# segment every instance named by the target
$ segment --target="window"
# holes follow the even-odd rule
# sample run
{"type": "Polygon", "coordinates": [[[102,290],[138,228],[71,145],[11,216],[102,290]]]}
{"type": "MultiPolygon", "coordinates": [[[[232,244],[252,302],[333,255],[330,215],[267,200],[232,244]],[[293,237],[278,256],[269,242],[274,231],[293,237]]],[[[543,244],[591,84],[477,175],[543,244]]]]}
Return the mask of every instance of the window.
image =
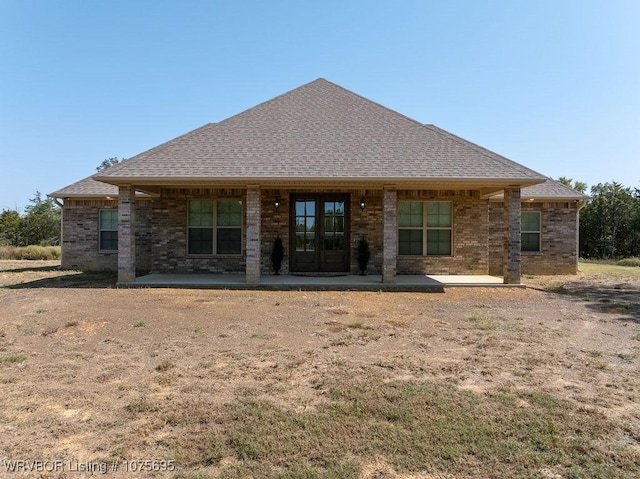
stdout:
{"type": "Polygon", "coordinates": [[[452,248],[452,203],[447,201],[399,201],[399,240],[398,251],[400,255],[451,256],[452,248]]]}
{"type": "Polygon", "coordinates": [[[118,251],[118,209],[110,209],[108,210],[99,210],[99,251],[118,251]]]}
{"type": "Polygon", "coordinates": [[[201,255],[224,254],[241,254],[242,244],[242,201],[235,199],[221,199],[217,200],[205,199],[189,200],[188,211],[188,254],[201,255]]]}
{"type": "Polygon", "coordinates": [[[540,212],[521,212],[521,251],[526,252],[540,252],[540,212]]]}

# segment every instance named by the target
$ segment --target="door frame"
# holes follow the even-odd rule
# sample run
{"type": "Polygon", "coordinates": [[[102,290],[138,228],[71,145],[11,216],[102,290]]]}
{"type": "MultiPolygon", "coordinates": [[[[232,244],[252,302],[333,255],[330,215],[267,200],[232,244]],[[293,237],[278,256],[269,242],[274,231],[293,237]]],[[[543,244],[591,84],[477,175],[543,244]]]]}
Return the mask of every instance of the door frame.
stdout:
{"type": "Polygon", "coordinates": [[[289,264],[289,271],[294,272],[350,272],[350,225],[351,221],[350,204],[350,193],[311,193],[291,193],[289,202],[290,206],[289,213],[289,249],[290,253],[289,264]],[[324,201],[343,201],[345,210],[344,215],[344,246],[342,267],[338,269],[336,268],[328,268],[324,248],[324,201]],[[302,200],[315,201],[315,222],[316,226],[314,259],[310,269],[306,267],[301,268],[296,259],[296,254],[301,254],[296,251],[296,202],[302,200]]]}

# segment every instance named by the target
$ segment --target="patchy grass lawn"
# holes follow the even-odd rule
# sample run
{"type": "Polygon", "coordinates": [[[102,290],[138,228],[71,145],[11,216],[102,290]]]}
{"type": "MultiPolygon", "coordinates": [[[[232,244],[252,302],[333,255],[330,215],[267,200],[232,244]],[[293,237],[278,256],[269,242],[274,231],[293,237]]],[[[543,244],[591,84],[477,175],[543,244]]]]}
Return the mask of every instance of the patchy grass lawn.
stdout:
{"type": "Polygon", "coordinates": [[[624,279],[624,278],[635,279],[640,279],[640,268],[631,266],[622,266],[608,262],[603,262],[581,261],[579,264],[580,271],[591,276],[606,275],[624,279]]]}
{"type": "MultiPolygon", "coordinates": [[[[636,477],[640,466],[640,312],[636,307],[640,280],[599,270],[568,277],[533,277],[526,280],[535,288],[512,290],[484,288],[452,289],[442,293],[285,292],[115,289],[112,276],[57,271],[54,264],[0,263],[0,477],[9,461],[59,460],[68,463],[120,464],[118,472],[108,469],[105,477],[226,478],[461,478],[476,477],[587,478],[636,477]],[[149,468],[170,465],[172,470],[123,470],[147,459],[149,468]]],[[[10,476],[56,478],[61,474],[44,471],[10,476]]]]}

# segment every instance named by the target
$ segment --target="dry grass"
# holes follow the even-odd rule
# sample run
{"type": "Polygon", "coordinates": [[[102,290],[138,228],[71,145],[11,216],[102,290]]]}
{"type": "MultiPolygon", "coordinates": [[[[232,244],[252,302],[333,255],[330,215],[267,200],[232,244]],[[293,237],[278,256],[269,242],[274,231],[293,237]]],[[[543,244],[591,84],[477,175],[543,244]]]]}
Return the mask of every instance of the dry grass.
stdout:
{"type": "MultiPolygon", "coordinates": [[[[397,474],[422,473],[451,474],[455,477],[490,477],[499,469],[502,477],[539,477],[534,471],[549,467],[564,477],[632,477],[640,464],[638,455],[629,449],[608,447],[607,441],[616,427],[601,414],[542,393],[513,391],[482,395],[463,390],[441,381],[387,381],[383,375],[369,369],[357,369],[358,380],[354,380],[351,368],[343,367],[328,372],[320,378],[319,392],[328,400],[314,410],[298,413],[261,397],[266,392],[257,390],[251,397],[238,396],[223,406],[198,403],[183,404],[179,412],[161,406],[156,415],[179,430],[199,430],[199,434],[179,439],[175,457],[188,468],[205,468],[213,464],[225,464],[219,477],[231,478],[306,477],[359,478],[363,466],[381,459],[397,474]]],[[[146,406],[139,413],[147,413],[150,406],[146,406]]]]}
{"type": "Polygon", "coordinates": [[[104,462],[142,460],[174,461],[177,471],[135,473],[138,478],[195,479],[232,478],[436,478],[499,477],[633,478],[640,466],[640,312],[621,303],[621,291],[631,297],[640,284],[630,280],[620,289],[617,275],[609,284],[610,296],[595,295],[604,287],[605,275],[564,278],[562,291],[553,286],[536,290],[458,289],[439,294],[154,290],[117,289],[104,277],[95,287],[92,276],[67,275],[44,264],[40,269],[12,263],[0,277],[0,379],[0,450],[5,458],[19,460],[67,459],[104,462]],[[619,306],[618,310],[602,309],[603,304],[619,306]]]}
{"type": "Polygon", "coordinates": [[[0,246],[0,260],[59,260],[61,256],[61,246],[46,246],[30,245],[25,247],[4,246],[0,246]]]}

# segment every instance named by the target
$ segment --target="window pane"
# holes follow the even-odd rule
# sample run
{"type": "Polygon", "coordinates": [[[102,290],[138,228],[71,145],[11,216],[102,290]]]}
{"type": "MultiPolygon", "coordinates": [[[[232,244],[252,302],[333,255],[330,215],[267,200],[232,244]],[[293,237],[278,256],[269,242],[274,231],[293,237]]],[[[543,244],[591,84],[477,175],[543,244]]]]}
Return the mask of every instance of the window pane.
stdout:
{"type": "Polygon", "coordinates": [[[324,227],[325,233],[332,233],[334,230],[334,217],[325,217],[325,223],[324,227]]]}
{"type": "Polygon", "coordinates": [[[521,233],[521,251],[530,252],[536,252],[540,251],[540,233],[521,233]]]}
{"type": "Polygon", "coordinates": [[[451,202],[445,202],[436,201],[427,203],[427,227],[451,227],[451,202]]]}
{"type": "Polygon", "coordinates": [[[189,226],[213,226],[213,200],[190,200],[189,203],[188,222],[189,226]]]}
{"type": "Polygon", "coordinates": [[[521,229],[522,231],[539,232],[540,230],[540,214],[537,212],[522,212],[521,218],[522,222],[521,229]]]}
{"type": "Polygon", "coordinates": [[[100,242],[99,249],[103,251],[117,251],[118,247],[118,235],[117,231],[100,231],[100,242]]]}
{"type": "Polygon", "coordinates": [[[307,201],[305,202],[306,214],[308,216],[315,216],[315,201],[307,201]]]}
{"type": "Polygon", "coordinates": [[[209,228],[189,228],[188,235],[188,254],[213,254],[213,229],[209,228]]]}
{"type": "Polygon", "coordinates": [[[304,233],[297,233],[296,236],[296,251],[305,251],[305,238],[304,233]]]}
{"type": "Polygon", "coordinates": [[[217,205],[217,226],[241,226],[242,222],[242,212],[241,201],[237,200],[218,200],[217,205]]]}
{"type": "Polygon", "coordinates": [[[314,232],[315,230],[315,217],[307,217],[306,220],[306,231],[310,232],[314,232]]]}
{"type": "Polygon", "coordinates": [[[333,202],[324,202],[324,208],[326,217],[327,216],[333,216],[335,211],[335,203],[333,202]]]}
{"type": "Polygon", "coordinates": [[[422,255],[423,231],[419,230],[399,229],[399,246],[398,251],[400,255],[422,255]]]}
{"type": "Polygon", "coordinates": [[[305,251],[315,251],[315,236],[312,234],[307,234],[306,236],[305,247],[305,251]]]}
{"type": "Polygon", "coordinates": [[[219,228],[217,231],[217,254],[241,254],[241,228],[219,228]]]}
{"type": "Polygon", "coordinates": [[[399,227],[423,227],[423,218],[422,214],[423,206],[423,202],[417,202],[401,201],[399,204],[399,227]]]}
{"type": "Polygon", "coordinates": [[[427,230],[427,255],[451,256],[451,230],[427,230]]]}
{"type": "Polygon", "coordinates": [[[100,214],[100,230],[116,230],[117,228],[118,213],[117,210],[101,210],[99,214],[100,214]]]}

